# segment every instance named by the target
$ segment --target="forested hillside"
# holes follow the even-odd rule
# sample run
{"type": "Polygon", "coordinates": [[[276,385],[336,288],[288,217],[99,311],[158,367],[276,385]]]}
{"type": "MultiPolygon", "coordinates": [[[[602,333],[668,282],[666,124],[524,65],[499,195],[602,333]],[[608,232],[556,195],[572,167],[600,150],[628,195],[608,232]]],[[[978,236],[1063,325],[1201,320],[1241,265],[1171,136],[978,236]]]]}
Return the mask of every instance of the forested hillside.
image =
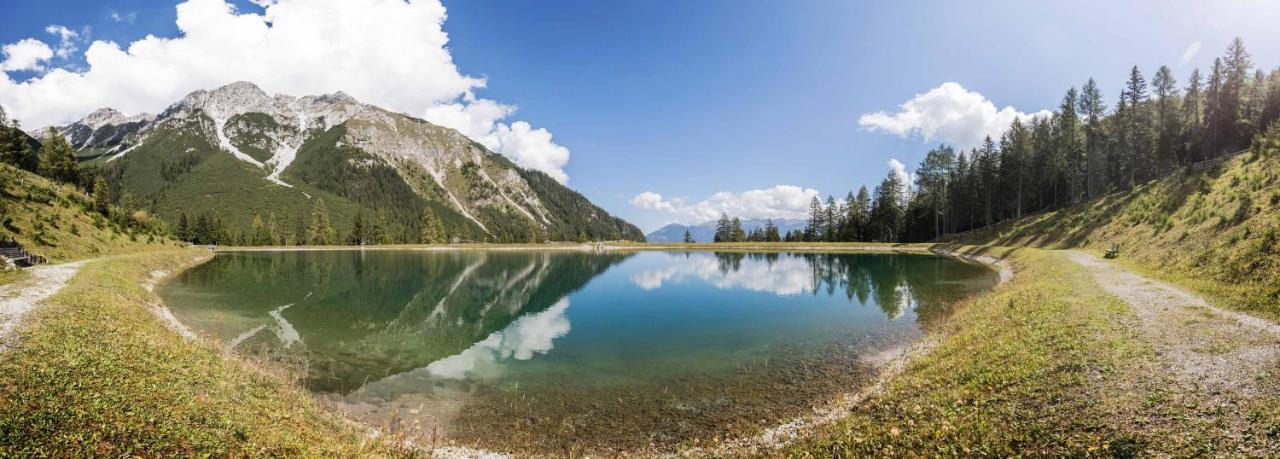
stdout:
{"type": "Polygon", "coordinates": [[[942,237],[943,241],[982,245],[1030,246],[1054,248],[1090,248],[1100,251],[1119,245],[1120,259],[1156,276],[1194,287],[1212,296],[1218,303],[1280,319],[1280,123],[1276,123],[1245,152],[1201,170],[1180,170],[1166,178],[1055,211],[1041,213],[970,232],[942,237]]]}
{"type": "Polygon", "coordinates": [[[1132,68],[1114,103],[1108,104],[1103,90],[1093,79],[1066,91],[1056,112],[1050,116],[1015,121],[999,139],[988,138],[978,147],[962,152],[944,144],[930,150],[915,171],[915,183],[906,183],[893,172],[871,191],[865,186],[840,202],[829,196],[825,202],[813,199],[804,241],[867,241],[900,242],[929,241],[949,233],[959,233],[1042,212],[1063,209],[1114,193],[1127,191],[1172,174],[1192,175],[1215,159],[1240,152],[1280,116],[1280,68],[1255,68],[1242,41],[1237,38],[1205,74],[1196,68],[1180,83],[1168,66],[1161,66],[1148,80],[1137,66],[1132,68]]]}

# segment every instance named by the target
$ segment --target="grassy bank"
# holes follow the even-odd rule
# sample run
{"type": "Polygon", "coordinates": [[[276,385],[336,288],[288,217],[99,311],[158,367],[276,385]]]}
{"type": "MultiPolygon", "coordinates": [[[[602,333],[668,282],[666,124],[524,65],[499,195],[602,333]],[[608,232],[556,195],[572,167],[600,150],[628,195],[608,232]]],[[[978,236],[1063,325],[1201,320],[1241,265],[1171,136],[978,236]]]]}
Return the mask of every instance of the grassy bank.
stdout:
{"type": "Polygon", "coordinates": [[[1129,192],[1117,193],[1061,210],[1024,218],[977,231],[945,238],[949,242],[980,245],[1025,246],[1052,248],[1081,248],[1100,253],[1113,244],[1120,245],[1120,263],[1141,273],[1181,285],[1205,295],[1219,305],[1249,312],[1274,320],[1280,319],[1280,131],[1258,139],[1250,151],[1203,171],[1184,171],[1164,179],[1144,184],[1129,192]]]}
{"type": "Polygon", "coordinates": [[[68,285],[30,315],[17,336],[19,344],[0,357],[0,456],[324,456],[399,455],[382,441],[369,440],[361,430],[323,411],[303,390],[228,356],[209,344],[188,341],[171,331],[146,308],[159,300],[142,285],[156,271],[175,271],[208,256],[206,251],[174,250],[108,258],[87,264],[68,285]]]}
{"type": "Polygon", "coordinates": [[[1234,408],[1246,410],[1246,425],[1224,425],[1216,414],[1223,409],[1214,399],[1177,389],[1154,363],[1155,351],[1134,332],[1135,317],[1124,303],[1104,293],[1084,270],[1054,251],[1019,249],[1007,254],[1017,273],[1015,280],[962,307],[941,331],[943,339],[933,351],[912,361],[904,372],[888,383],[884,391],[852,410],[848,417],[784,451],[787,456],[815,457],[844,456],[1075,456],[1098,455],[1132,456],[1139,453],[1159,455],[1212,454],[1251,449],[1258,445],[1275,445],[1280,428],[1275,397],[1258,397],[1234,408]]]}
{"type": "Polygon", "coordinates": [[[123,217],[119,208],[111,208],[110,217],[96,210],[93,200],[81,190],[13,167],[7,164],[0,164],[0,239],[12,239],[23,245],[31,253],[42,256],[55,263],[97,257],[109,254],[128,253],[177,247],[178,243],[164,236],[147,212],[138,212],[123,217]]]}

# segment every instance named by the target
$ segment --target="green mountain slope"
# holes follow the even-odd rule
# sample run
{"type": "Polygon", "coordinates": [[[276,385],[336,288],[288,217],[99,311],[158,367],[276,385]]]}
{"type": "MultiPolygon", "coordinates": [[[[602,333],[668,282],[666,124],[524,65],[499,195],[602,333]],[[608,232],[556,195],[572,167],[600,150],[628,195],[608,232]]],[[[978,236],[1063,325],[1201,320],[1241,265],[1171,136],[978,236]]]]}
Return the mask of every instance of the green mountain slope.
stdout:
{"type": "Polygon", "coordinates": [[[365,227],[376,225],[386,237],[372,243],[419,243],[424,218],[440,220],[448,240],[487,242],[524,242],[554,240],[644,240],[637,227],[614,217],[579,194],[540,172],[527,170],[453,130],[358,102],[342,93],[310,97],[269,96],[249,83],[237,83],[210,91],[196,91],[157,116],[140,115],[129,119],[105,108],[78,123],[59,128],[81,152],[81,158],[109,178],[113,199],[128,207],[149,210],[175,227],[183,216],[206,216],[225,227],[225,242],[246,243],[255,219],[272,232],[272,244],[301,243],[313,210],[322,200],[340,237],[351,233],[360,219],[365,227]]]}

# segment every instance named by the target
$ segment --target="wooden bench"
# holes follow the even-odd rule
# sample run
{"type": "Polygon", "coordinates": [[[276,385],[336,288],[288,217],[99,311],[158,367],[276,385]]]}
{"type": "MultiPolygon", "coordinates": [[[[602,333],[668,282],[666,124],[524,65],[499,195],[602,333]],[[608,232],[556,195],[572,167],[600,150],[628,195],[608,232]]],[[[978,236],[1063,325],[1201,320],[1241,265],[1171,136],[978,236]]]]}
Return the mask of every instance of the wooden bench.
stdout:
{"type": "Polygon", "coordinates": [[[1112,244],[1105,254],[1105,258],[1109,259],[1113,259],[1118,257],[1119,253],[1119,248],[1118,244],[1112,244]]]}

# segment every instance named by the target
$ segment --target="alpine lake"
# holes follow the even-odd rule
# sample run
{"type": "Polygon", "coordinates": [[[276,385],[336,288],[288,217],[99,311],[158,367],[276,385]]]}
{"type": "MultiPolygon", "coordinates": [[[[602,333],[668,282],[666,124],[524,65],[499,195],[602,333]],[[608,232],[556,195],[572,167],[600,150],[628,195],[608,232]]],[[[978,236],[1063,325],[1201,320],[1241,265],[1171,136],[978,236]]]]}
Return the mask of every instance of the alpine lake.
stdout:
{"type": "Polygon", "coordinates": [[[944,321],[958,302],[991,289],[998,277],[990,268],[958,259],[919,253],[870,253],[529,250],[363,250],[224,252],[160,285],[158,293],[183,325],[235,352],[261,361],[293,377],[324,404],[345,415],[426,446],[461,445],[491,450],[557,454],[662,449],[760,432],[865,386],[874,378],[879,364],[944,321]]]}

